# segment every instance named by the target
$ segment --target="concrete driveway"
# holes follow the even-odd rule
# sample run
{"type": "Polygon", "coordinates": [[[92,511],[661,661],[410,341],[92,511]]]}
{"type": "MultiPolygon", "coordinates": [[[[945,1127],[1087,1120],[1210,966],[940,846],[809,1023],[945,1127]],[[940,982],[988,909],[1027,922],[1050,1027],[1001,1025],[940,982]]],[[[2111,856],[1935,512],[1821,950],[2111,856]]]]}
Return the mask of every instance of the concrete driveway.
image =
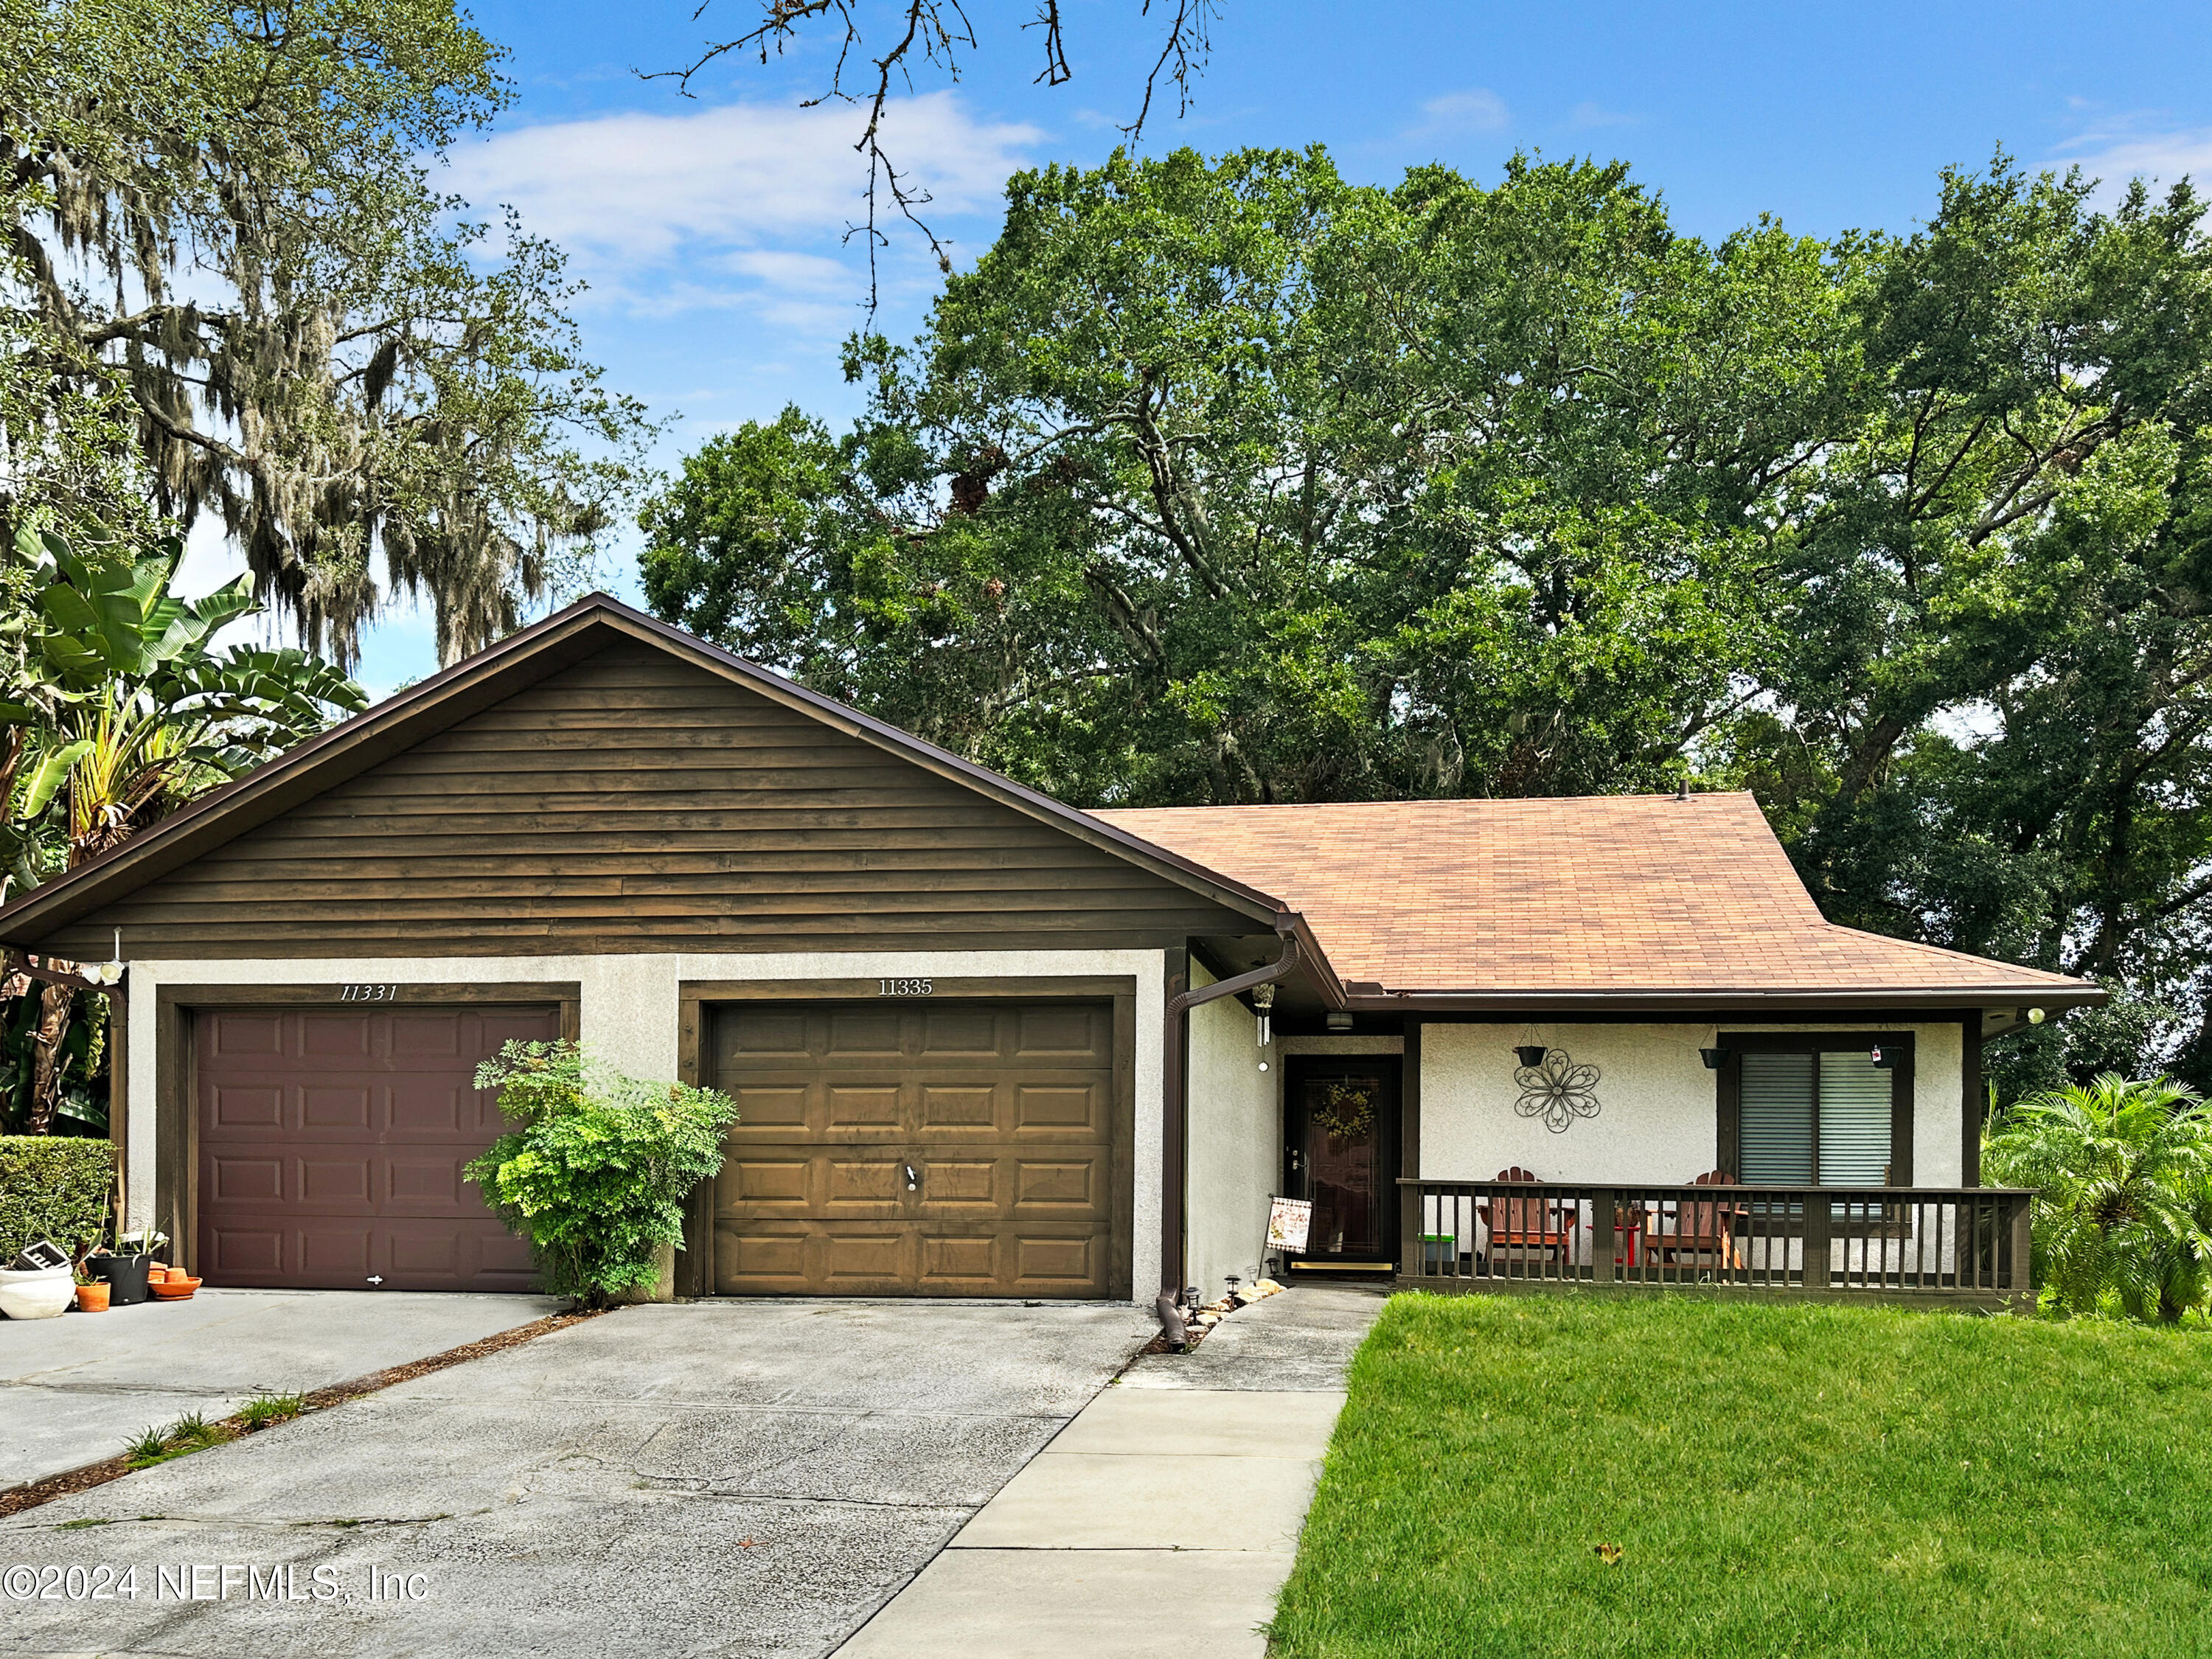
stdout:
{"type": "Polygon", "coordinates": [[[117,1455],[139,1431],[194,1411],[211,1419],[227,1416],[255,1395],[307,1392],[441,1353],[543,1317],[565,1305],[554,1298],[528,1296],[351,1291],[266,1291],[204,1289],[188,1300],[37,1321],[0,1321],[0,1489],[117,1455]]]}
{"type": "Polygon", "coordinates": [[[1144,1311],[1120,1306],[732,1301],[628,1309],[0,1522],[0,1651],[371,1658],[397,1655],[695,1656],[788,1659],[829,1653],[902,1586],[1124,1365],[1154,1327],[1144,1311]],[[89,1600],[100,1567],[137,1570],[136,1599],[89,1600]],[[49,1565],[88,1571],[57,1579],[58,1599],[15,1594],[49,1565]]]}

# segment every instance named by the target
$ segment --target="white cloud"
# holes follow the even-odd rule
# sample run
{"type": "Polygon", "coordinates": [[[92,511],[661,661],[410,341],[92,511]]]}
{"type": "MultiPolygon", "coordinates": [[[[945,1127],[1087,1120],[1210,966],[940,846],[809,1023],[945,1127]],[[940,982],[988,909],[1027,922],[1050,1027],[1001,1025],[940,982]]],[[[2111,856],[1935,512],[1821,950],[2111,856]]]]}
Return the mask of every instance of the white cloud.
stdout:
{"type": "MultiPolygon", "coordinates": [[[[793,107],[738,104],[673,114],[624,113],[511,130],[450,152],[449,184],[481,213],[500,204],[517,208],[527,229],[567,249],[580,275],[623,289],[641,276],[724,250],[830,245],[865,214],[866,161],[853,148],[862,118],[851,106],[793,107]]],[[[895,101],[885,111],[884,149],[933,199],[927,211],[946,220],[990,210],[1042,132],[1027,125],[977,122],[950,91],[895,101]]],[[[799,274],[842,268],[826,257],[778,253],[785,263],[741,272],[781,288],[807,285],[799,274]]]]}
{"type": "Polygon", "coordinates": [[[1406,131],[1408,137],[1441,137],[1462,134],[1500,131],[1507,125],[1510,116],[1503,100],[1486,88],[1473,88],[1445,94],[1425,101],[1420,106],[1423,120],[1406,131]]]}
{"type": "Polygon", "coordinates": [[[1585,100],[1574,106],[1569,116],[1570,125],[1577,130],[1637,124],[1639,118],[1632,114],[1610,110],[1593,101],[1585,100]]]}
{"type": "Polygon", "coordinates": [[[2212,126],[2160,133],[2113,130],[2086,134],[2062,148],[2060,165],[2078,164],[2087,174],[2102,180],[2097,195],[2106,204],[2116,198],[2130,179],[2137,176],[2169,186],[2187,175],[2201,183],[2212,180],[2212,126]]]}

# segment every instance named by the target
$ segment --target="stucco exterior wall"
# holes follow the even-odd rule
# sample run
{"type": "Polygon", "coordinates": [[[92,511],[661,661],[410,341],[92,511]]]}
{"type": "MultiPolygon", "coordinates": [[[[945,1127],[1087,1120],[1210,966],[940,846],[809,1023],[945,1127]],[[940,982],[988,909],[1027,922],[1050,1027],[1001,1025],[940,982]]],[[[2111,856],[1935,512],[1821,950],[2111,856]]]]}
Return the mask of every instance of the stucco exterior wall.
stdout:
{"type": "MultiPolygon", "coordinates": [[[[1717,1101],[1715,1075],[1704,1066],[1698,1049],[1715,1044],[1718,1029],[1711,1024],[1611,1024],[1528,1025],[1428,1024],[1421,1040],[1421,1175],[1429,1178],[1486,1180],[1516,1164],[1547,1181],[1683,1182],[1717,1167],[1717,1101]],[[1557,1133],[1516,1114],[1515,1045],[1539,1040],[1599,1068],[1600,1114],[1557,1133]]],[[[1913,1174],[1917,1186],[1956,1186],[1961,1179],[1963,1033],[1956,1023],[1886,1025],[1915,1034],[1913,1174]]],[[[1813,1032],[1869,1030],[1865,1023],[1809,1022],[1746,1029],[1813,1032]]]]}
{"type": "Polygon", "coordinates": [[[155,1188],[156,993],[161,985],[305,985],[374,982],[456,984],[579,982],[580,1037],[611,1064],[644,1079],[673,1079],[678,1066],[679,986],[683,981],[952,977],[1133,977],[1136,989],[1134,1088],[1133,1297],[1149,1305],[1159,1284],[1164,953],[1158,951],[1061,951],[647,954],[325,959],[136,960],[130,964],[128,1087],[130,1225],[153,1225],[155,1188]]]}
{"type": "MultiPolygon", "coordinates": [[[[1188,1186],[1186,1219],[1187,1283],[1196,1285],[1206,1300],[1220,1293],[1229,1273],[1249,1281],[1261,1262],[1270,1198],[1279,1189],[1281,1152],[1279,1042],[1262,1048],[1257,1042],[1256,1019],[1233,996],[1199,1006],[1189,1015],[1188,1186]]],[[[1193,987],[1213,983],[1213,976],[1194,961],[1193,987]]]]}

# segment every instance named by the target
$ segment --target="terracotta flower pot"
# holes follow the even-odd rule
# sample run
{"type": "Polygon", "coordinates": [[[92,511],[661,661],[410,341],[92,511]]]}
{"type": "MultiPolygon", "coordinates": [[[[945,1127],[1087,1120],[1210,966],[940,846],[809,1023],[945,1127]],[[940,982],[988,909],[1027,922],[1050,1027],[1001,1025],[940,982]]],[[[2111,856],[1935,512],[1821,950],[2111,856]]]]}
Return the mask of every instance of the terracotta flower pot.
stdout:
{"type": "Polygon", "coordinates": [[[110,1285],[104,1282],[77,1285],[76,1291],[76,1310],[83,1313],[106,1311],[110,1307],[110,1285]]]}
{"type": "Polygon", "coordinates": [[[173,1272],[161,1285],[150,1286],[151,1292],[158,1301],[176,1301],[190,1298],[202,1283],[199,1279],[173,1272]]]}

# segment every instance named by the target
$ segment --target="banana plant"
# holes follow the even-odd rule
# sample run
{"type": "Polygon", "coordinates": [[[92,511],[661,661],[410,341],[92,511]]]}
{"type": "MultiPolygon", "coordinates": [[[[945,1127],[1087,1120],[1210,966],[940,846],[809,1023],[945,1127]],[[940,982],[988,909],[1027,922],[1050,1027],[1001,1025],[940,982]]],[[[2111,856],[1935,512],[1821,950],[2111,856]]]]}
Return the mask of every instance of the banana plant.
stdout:
{"type": "MultiPolygon", "coordinates": [[[[214,649],[213,635],[258,611],[246,575],[199,599],[184,600],[171,592],[184,546],[172,537],[143,556],[96,538],[77,544],[50,532],[19,534],[5,590],[17,600],[0,613],[0,867],[16,892],[106,852],[202,793],[241,775],[339,718],[367,708],[362,688],[332,665],[295,648],[250,646],[214,649]]],[[[66,987],[44,986],[18,1070],[28,1079],[23,1127],[42,1133],[61,1106],[76,997],[66,987]]]]}

